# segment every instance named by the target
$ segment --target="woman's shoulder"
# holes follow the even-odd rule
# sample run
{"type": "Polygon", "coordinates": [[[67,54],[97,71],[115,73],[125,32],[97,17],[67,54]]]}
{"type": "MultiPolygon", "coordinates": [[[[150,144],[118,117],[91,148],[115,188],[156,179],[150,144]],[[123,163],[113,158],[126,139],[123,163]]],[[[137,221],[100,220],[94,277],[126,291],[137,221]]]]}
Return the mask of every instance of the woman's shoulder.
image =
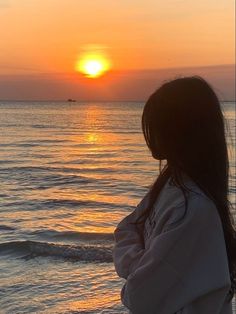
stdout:
{"type": "Polygon", "coordinates": [[[181,188],[172,184],[170,178],[166,183],[162,191],[159,196],[154,205],[154,209],[152,219],[154,218],[155,220],[164,223],[167,219],[169,224],[171,222],[179,221],[180,218],[185,216],[187,218],[185,215],[194,215],[195,217],[199,216],[199,219],[205,219],[208,215],[218,216],[217,209],[215,204],[212,199],[210,199],[194,181],[190,179],[184,181],[184,183],[188,190],[186,193],[186,199],[181,189],[181,188]],[[186,204],[187,206],[187,214],[186,211],[186,204]]]}
{"type": "Polygon", "coordinates": [[[205,204],[205,203],[209,204],[210,203],[215,204],[212,200],[195,181],[188,176],[184,175],[183,178],[183,182],[186,189],[185,192],[185,197],[181,188],[173,183],[170,177],[169,179],[168,179],[163,189],[162,197],[162,201],[166,200],[164,199],[169,199],[170,204],[173,200],[175,204],[180,206],[185,203],[186,198],[189,201],[197,199],[200,203],[205,204]]]}

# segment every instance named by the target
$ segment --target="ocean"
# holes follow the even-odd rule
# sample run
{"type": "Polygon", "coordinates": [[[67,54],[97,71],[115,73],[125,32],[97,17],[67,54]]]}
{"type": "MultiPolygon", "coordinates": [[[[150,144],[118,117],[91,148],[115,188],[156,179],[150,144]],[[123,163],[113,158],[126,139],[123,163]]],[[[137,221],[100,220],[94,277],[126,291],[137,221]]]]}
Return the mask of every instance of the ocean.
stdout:
{"type": "MultiPolygon", "coordinates": [[[[0,108],[0,198],[0,314],[37,313],[53,314],[62,313],[127,313],[120,301],[120,291],[124,283],[123,279],[117,278],[112,261],[113,232],[118,222],[132,211],[143,197],[158,173],[159,163],[152,158],[146,146],[141,129],[141,116],[144,102],[22,102],[0,101],[0,108]]],[[[235,205],[236,182],[235,159],[235,102],[226,102],[221,104],[228,126],[227,137],[230,159],[230,200],[235,205]]]]}

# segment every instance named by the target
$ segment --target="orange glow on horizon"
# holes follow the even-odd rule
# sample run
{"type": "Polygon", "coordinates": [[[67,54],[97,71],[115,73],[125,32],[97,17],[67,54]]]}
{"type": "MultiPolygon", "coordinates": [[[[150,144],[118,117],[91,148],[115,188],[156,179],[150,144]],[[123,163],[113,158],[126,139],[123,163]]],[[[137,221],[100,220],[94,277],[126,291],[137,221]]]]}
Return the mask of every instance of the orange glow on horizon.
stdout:
{"type": "MultiPolygon", "coordinates": [[[[1,69],[1,75],[31,75],[46,73],[66,73],[75,72],[75,65],[79,59],[77,54],[84,53],[88,54],[92,53],[101,54],[108,53],[112,61],[112,68],[116,70],[129,70],[175,68],[234,64],[235,60],[234,43],[234,4],[232,0],[220,1],[208,0],[204,2],[204,10],[199,2],[187,1],[178,1],[178,5],[173,1],[158,1],[152,0],[147,6],[145,1],[141,0],[139,5],[129,2],[116,2],[112,5],[107,5],[107,1],[93,1],[92,7],[90,1],[50,1],[5,0],[3,7],[0,3],[1,27],[0,32],[3,46],[0,51],[1,69]],[[199,18],[201,22],[201,31],[199,31],[199,18]]],[[[90,67],[98,68],[98,65],[94,64],[90,67]]]]}

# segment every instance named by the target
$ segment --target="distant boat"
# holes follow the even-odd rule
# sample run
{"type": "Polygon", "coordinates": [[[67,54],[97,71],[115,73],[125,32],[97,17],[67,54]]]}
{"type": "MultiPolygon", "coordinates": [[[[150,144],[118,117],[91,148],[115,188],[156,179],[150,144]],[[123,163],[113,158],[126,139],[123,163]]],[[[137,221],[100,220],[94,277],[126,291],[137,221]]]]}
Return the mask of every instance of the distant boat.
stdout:
{"type": "Polygon", "coordinates": [[[70,99],[70,98],[66,101],[71,102],[76,102],[76,100],[74,99],[70,99]]]}

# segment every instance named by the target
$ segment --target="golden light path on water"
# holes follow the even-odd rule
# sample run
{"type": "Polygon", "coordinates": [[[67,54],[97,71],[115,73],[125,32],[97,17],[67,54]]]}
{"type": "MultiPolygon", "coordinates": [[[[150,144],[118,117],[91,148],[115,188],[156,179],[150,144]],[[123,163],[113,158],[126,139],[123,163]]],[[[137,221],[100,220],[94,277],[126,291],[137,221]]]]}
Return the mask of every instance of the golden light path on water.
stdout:
{"type": "MultiPolygon", "coordinates": [[[[125,214],[118,208],[114,208],[114,204],[123,204],[124,210],[130,202],[130,198],[124,193],[112,193],[103,187],[97,188],[89,180],[96,182],[111,181],[111,176],[120,181],[124,181],[130,176],[122,171],[122,164],[127,157],[109,152],[118,148],[119,135],[113,131],[105,132],[100,129],[100,124],[104,114],[104,110],[100,104],[90,104],[86,109],[82,118],[78,114],[75,109],[67,115],[68,124],[80,129],[80,119],[83,119],[83,127],[86,131],[82,133],[70,132],[63,136],[65,140],[74,144],[68,146],[63,150],[56,147],[52,147],[53,153],[58,163],[54,163],[54,167],[60,167],[57,173],[62,173],[64,177],[68,177],[68,183],[62,186],[53,186],[48,189],[44,189],[29,193],[28,198],[33,203],[36,198],[40,199],[42,203],[45,201],[45,205],[40,211],[41,217],[45,217],[44,224],[44,228],[51,229],[51,226],[56,226],[56,230],[61,231],[91,232],[110,233],[114,232],[114,226],[125,214]],[[48,211],[46,204],[48,200],[52,200],[52,203],[56,205],[55,200],[59,200],[62,205],[56,211],[48,211]],[[71,185],[69,181],[76,179],[78,175],[85,177],[85,183],[79,186],[71,185]],[[76,210],[79,206],[80,210],[76,210]]],[[[22,212],[21,215],[24,219],[24,223],[26,227],[41,228],[41,220],[38,220],[38,211],[31,211],[29,216],[29,212],[22,212]]],[[[15,214],[10,211],[6,212],[6,219],[12,219],[15,214]]],[[[36,134],[31,134],[35,137],[39,136],[36,134]]]]}

